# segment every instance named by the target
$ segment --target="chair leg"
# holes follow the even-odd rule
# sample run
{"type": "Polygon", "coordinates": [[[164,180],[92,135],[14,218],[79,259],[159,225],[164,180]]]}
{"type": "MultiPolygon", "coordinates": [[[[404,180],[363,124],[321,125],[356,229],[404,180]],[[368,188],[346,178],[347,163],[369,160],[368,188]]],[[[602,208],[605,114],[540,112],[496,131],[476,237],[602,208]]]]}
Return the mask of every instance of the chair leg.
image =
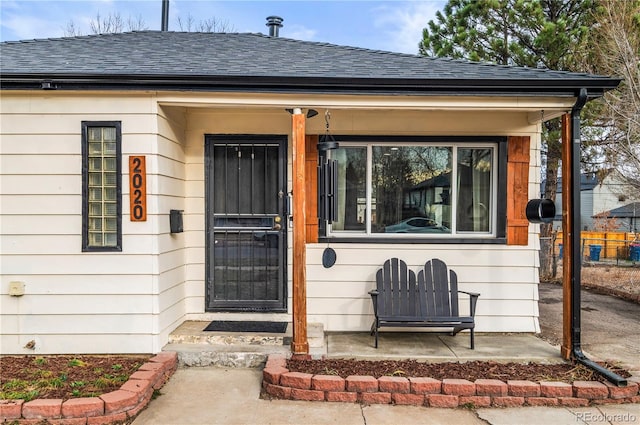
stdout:
{"type": "Polygon", "coordinates": [[[472,327],[470,330],[470,336],[471,348],[473,351],[474,347],[474,330],[472,327]]]}
{"type": "Polygon", "coordinates": [[[377,320],[376,318],[375,329],[375,347],[377,350],[378,346],[378,325],[379,325],[377,320]]]}

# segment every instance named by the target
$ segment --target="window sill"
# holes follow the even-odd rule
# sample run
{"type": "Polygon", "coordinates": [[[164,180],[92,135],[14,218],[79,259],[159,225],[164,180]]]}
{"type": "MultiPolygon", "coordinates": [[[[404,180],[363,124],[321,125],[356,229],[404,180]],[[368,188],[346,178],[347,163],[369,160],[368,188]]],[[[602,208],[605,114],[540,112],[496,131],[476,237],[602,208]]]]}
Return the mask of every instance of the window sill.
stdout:
{"type": "Polygon", "coordinates": [[[323,243],[350,243],[373,244],[479,244],[506,245],[506,237],[469,238],[404,238],[400,237],[396,238],[366,237],[319,237],[318,242],[323,243]]]}

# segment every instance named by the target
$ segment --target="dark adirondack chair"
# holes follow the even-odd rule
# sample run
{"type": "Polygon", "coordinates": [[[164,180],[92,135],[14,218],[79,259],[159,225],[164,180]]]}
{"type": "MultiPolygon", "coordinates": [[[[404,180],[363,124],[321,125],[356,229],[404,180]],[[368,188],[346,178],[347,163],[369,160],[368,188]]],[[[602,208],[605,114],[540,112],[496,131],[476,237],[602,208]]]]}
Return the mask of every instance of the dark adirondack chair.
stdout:
{"type": "Polygon", "coordinates": [[[414,272],[407,268],[406,263],[396,258],[391,258],[385,262],[382,268],[378,270],[376,277],[377,288],[369,292],[372,298],[375,318],[371,328],[371,334],[375,336],[375,347],[378,348],[378,328],[383,327],[415,327],[452,328],[453,335],[465,329],[469,329],[471,334],[471,349],[474,349],[474,320],[476,305],[479,294],[458,290],[456,273],[452,270],[447,270],[446,264],[438,259],[428,261],[418,275],[417,280],[414,272]],[[470,296],[470,316],[459,316],[458,299],[458,293],[464,293],[470,296]]]}

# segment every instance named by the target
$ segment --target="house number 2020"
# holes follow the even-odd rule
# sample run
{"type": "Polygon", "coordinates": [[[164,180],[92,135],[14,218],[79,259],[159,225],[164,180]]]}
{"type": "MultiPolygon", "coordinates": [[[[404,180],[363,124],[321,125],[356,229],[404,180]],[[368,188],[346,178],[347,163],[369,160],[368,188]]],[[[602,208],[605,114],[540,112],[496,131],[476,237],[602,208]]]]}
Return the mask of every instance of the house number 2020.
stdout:
{"type": "Polygon", "coordinates": [[[145,156],[129,156],[129,163],[130,197],[130,220],[133,222],[146,221],[147,217],[146,188],[146,165],[145,156]]]}

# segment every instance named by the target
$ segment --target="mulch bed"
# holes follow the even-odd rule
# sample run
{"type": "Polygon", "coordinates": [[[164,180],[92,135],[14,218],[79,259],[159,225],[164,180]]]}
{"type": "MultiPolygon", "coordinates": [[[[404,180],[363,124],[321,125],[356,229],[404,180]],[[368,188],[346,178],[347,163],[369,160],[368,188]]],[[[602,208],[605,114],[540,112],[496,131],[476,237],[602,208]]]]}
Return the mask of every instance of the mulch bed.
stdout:
{"type": "MultiPolygon", "coordinates": [[[[606,378],[594,371],[580,364],[561,363],[557,364],[526,363],[481,361],[429,363],[412,360],[388,360],[374,361],[346,359],[305,360],[289,359],[286,366],[289,371],[321,375],[334,375],[344,378],[354,375],[379,377],[386,376],[411,377],[428,377],[439,380],[446,379],[465,379],[473,382],[478,379],[525,380],[534,382],[543,381],[559,381],[569,383],[576,381],[592,381],[607,382],[606,378]]],[[[626,370],[607,363],[601,363],[601,365],[627,379],[631,374],[626,370]]]]}
{"type": "Polygon", "coordinates": [[[9,394],[12,387],[11,381],[27,381],[30,385],[26,390],[37,391],[37,398],[60,399],[69,399],[94,393],[101,394],[117,390],[136,370],[151,357],[147,355],[48,355],[40,356],[29,355],[25,356],[0,356],[0,387],[9,394]]]}

